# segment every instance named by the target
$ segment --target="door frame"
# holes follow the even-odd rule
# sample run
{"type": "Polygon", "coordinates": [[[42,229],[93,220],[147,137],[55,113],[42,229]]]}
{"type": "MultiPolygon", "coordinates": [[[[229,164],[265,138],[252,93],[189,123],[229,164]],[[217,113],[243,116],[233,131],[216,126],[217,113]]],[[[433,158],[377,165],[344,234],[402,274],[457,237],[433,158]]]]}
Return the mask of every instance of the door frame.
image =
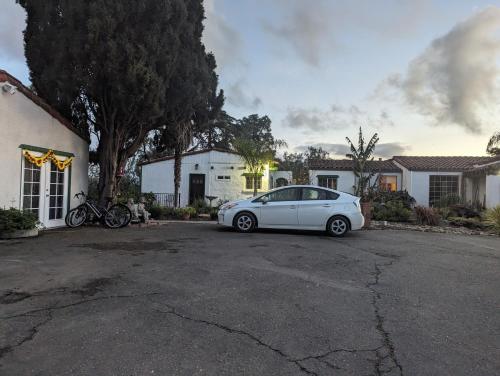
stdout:
{"type": "MultiPolygon", "coordinates": [[[[63,207],[62,218],[54,220],[49,220],[50,188],[50,177],[52,161],[46,161],[40,168],[40,177],[38,219],[43,226],[48,228],[65,226],[65,216],[69,208],[70,202],[71,170],[72,165],[65,168],[64,173],[64,184],[63,207]]],[[[23,210],[24,192],[24,172],[26,161],[23,151],[26,150],[35,155],[40,156],[46,153],[49,149],[34,147],[28,147],[23,144],[21,156],[21,173],[19,205],[19,209],[23,210]]],[[[57,152],[54,150],[55,156],[68,158],[74,154],[63,152],[57,152]]]]}
{"type": "Polygon", "coordinates": [[[188,205],[192,204],[194,200],[194,197],[192,200],[192,191],[193,185],[192,178],[195,177],[203,177],[203,194],[202,198],[204,199],[205,198],[206,184],[206,174],[196,173],[190,173],[189,176],[189,182],[188,201],[188,205]]]}

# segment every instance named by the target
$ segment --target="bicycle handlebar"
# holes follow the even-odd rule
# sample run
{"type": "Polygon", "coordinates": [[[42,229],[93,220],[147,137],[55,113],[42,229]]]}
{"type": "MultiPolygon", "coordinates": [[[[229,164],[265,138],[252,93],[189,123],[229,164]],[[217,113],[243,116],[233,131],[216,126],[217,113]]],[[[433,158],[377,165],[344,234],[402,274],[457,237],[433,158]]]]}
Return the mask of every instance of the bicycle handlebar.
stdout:
{"type": "Polygon", "coordinates": [[[85,197],[86,197],[86,194],[82,191],[74,195],[75,198],[80,198],[80,196],[85,197]]]}

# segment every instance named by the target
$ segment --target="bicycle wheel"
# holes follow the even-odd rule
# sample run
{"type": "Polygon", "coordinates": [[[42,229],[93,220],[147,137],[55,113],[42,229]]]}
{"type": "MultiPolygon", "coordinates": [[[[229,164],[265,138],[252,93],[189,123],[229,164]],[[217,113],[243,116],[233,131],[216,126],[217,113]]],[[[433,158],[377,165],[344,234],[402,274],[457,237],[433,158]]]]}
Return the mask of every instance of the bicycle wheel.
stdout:
{"type": "Polygon", "coordinates": [[[80,226],[84,224],[86,220],[87,216],[88,209],[86,205],[81,205],[73,209],[68,212],[65,218],[65,222],[68,227],[75,228],[80,226]]]}
{"type": "Polygon", "coordinates": [[[122,204],[115,204],[109,208],[104,217],[104,224],[109,228],[113,228],[113,229],[127,226],[130,222],[132,217],[132,213],[128,207],[122,204]]]}

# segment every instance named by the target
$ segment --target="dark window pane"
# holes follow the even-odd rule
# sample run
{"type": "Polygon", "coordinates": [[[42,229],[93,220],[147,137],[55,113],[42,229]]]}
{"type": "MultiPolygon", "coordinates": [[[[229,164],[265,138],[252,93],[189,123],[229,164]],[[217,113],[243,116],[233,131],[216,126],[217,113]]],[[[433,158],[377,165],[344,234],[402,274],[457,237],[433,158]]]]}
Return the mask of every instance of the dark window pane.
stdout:
{"type": "Polygon", "coordinates": [[[58,183],[62,183],[60,184],[64,183],[64,173],[59,172],[58,175],[58,183]]]}
{"type": "Polygon", "coordinates": [[[25,169],[24,172],[24,181],[27,182],[31,182],[32,180],[32,171],[28,169],[25,169]]]}
{"type": "Polygon", "coordinates": [[[32,202],[31,207],[34,208],[39,208],[39,196],[32,196],[32,202]]]}
{"type": "Polygon", "coordinates": [[[316,189],[304,188],[302,190],[302,200],[315,200],[324,199],[320,197],[320,191],[316,189]]]}
{"type": "Polygon", "coordinates": [[[57,172],[53,171],[51,173],[51,183],[56,183],[57,181],[57,172]]]}
{"type": "Polygon", "coordinates": [[[38,216],[39,214],[39,210],[38,209],[34,209],[32,210],[31,210],[34,214],[38,216]]]}
{"type": "Polygon", "coordinates": [[[27,196],[23,197],[23,207],[24,209],[28,209],[31,208],[31,198],[30,196],[27,196]]]}
{"type": "Polygon", "coordinates": [[[56,196],[51,196],[50,199],[50,207],[55,207],[56,205],[56,196]]]}
{"type": "Polygon", "coordinates": [[[339,196],[340,195],[334,192],[326,191],[326,199],[329,200],[334,200],[338,199],[339,196]]]}
{"type": "Polygon", "coordinates": [[[24,189],[23,194],[26,195],[31,195],[32,190],[32,186],[31,183],[24,183],[24,189]]]}
{"type": "Polygon", "coordinates": [[[63,205],[63,196],[57,196],[57,202],[56,202],[58,207],[62,207],[63,205]]]}
{"type": "Polygon", "coordinates": [[[56,211],[56,219],[61,219],[62,217],[62,208],[57,208],[56,211]]]}
{"type": "Polygon", "coordinates": [[[50,187],[50,195],[56,195],[56,186],[55,184],[51,184],[50,187]]]}
{"type": "Polygon", "coordinates": [[[55,219],[56,211],[56,209],[54,208],[50,208],[49,211],[49,219],[55,219]]]}
{"type": "Polygon", "coordinates": [[[31,181],[36,182],[40,182],[40,170],[34,170],[33,173],[33,180],[31,181]]]}
{"type": "Polygon", "coordinates": [[[32,194],[35,195],[39,195],[40,191],[40,184],[38,183],[33,183],[32,186],[32,194]]]}
{"type": "Polygon", "coordinates": [[[296,188],[288,188],[290,189],[285,189],[273,192],[267,195],[269,199],[269,201],[294,201],[298,200],[298,189],[296,188]]]}

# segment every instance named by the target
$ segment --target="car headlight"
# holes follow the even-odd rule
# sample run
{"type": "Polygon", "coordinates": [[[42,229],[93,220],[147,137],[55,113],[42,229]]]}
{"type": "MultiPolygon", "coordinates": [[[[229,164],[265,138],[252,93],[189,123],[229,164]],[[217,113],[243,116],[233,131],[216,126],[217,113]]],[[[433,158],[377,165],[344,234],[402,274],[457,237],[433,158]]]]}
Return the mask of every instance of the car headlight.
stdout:
{"type": "Polygon", "coordinates": [[[232,208],[238,205],[237,203],[230,203],[223,205],[221,208],[221,210],[227,210],[232,208]]]}

